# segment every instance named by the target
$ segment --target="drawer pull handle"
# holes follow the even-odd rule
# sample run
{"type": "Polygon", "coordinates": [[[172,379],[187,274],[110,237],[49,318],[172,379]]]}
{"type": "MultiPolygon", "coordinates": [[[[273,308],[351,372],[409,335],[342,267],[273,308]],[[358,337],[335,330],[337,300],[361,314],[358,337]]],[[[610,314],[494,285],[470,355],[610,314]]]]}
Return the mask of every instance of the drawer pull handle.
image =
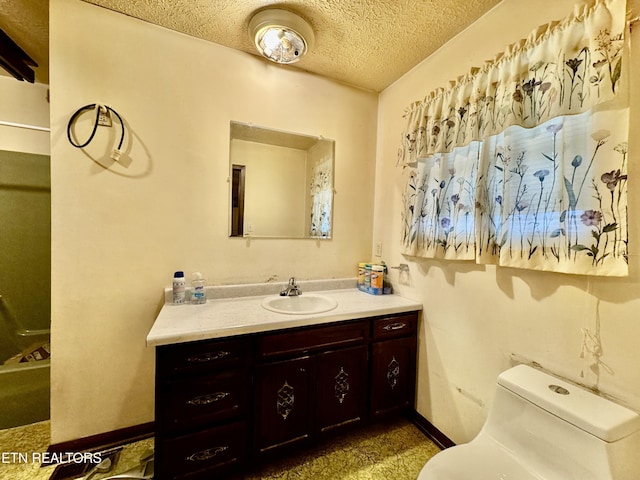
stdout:
{"type": "Polygon", "coordinates": [[[208,352],[196,355],[188,358],[187,361],[191,363],[204,363],[208,362],[222,359],[230,355],[230,352],[226,351],[220,351],[216,352],[208,352]]]}
{"type": "Polygon", "coordinates": [[[206,461],[215,458],[218,454],[222,453],[228,449],[228,446],[221,447],[215,447],[200,451],[192,454],[185,458],[189,461],[195,462],[206,461]]]}
{"type": "Polygon", "coordinates": [[[384,326],[383,329],[387,331],[391,331],[400,330],[406,327],[407,325],[406,323],[402,322],[394,322],[396,323],[391,323],[384,326]]]}
{"type": "Polygon", "coordinates": [[[186,404],[191,405],[200,406],[209,405],[217,402],[225,398],[231,394],[228,392],[215,392],[215,393],[199,396],[196,397],[187,401],[186,404]]]}

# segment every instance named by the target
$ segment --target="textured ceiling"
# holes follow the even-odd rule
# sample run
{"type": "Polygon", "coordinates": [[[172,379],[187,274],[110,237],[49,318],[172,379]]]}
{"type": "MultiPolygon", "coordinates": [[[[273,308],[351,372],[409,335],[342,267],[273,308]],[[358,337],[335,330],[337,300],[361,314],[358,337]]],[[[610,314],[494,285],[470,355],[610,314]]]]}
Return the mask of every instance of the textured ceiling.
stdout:
{"type": "Polygon", "coordinates": [[[298,13],[310,23],[315,33],[315,45],[312,51],[297,63],[296,67],[350,84],[376,91],[382,90],[495,5],[499,0],[296,0],[276,2],[255,0],[84,0],[186,34],[254,54],[255,48],[247,32],[249,20],[254,12],[271,4],[298,13]]]}
{"type": "MultiPolygon", "coordinates": [[[[297,63],[295,67],[369,90],[381,91],[497,4],[501,0],[285,0],[277,2],[266,0],[84,0],[84,1],[180,32],[256,55],[253,44],[247,33],[249,19],[255,11],[270,6],[292,10],[307,19],[315,32],[315,46],[311,52],[297,63]]],[[[29,54],[42,66],[36,70],[37,82],[48,83],[48,77],[43,65],[48,64],[48,0],[0,0],[0,26],[29,54]]]]}

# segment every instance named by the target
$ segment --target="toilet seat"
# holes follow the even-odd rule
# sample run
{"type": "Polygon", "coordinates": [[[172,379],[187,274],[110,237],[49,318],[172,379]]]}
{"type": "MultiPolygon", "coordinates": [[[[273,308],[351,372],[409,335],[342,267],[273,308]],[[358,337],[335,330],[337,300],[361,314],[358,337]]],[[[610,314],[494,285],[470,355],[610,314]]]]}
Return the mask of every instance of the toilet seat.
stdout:
{"type": "Polygon", "coordinates": [[[500,444],[486,435],[481,435],[470,443],[456,446],[445,450],[437,454],[426,463],[419,475],[417,480],[541,480],[541,477],[528,470],[500,444]]]}

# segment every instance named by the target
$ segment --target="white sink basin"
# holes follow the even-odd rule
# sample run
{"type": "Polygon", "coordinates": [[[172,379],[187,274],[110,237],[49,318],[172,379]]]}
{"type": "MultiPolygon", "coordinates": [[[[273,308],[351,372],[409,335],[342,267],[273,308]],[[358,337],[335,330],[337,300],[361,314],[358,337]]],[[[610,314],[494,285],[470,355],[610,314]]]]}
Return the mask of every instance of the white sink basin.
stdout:
{"type": "Polygon", "coordinates": [[[337,301],[332,298],[323,295],[315,294],[309,294],[305,293],[298,296],[272,296],[264,298],[261,303],[262,307],[273,312],[285,314],[307,314],[320,313],[332,310],[337,307],[337,301]]]}

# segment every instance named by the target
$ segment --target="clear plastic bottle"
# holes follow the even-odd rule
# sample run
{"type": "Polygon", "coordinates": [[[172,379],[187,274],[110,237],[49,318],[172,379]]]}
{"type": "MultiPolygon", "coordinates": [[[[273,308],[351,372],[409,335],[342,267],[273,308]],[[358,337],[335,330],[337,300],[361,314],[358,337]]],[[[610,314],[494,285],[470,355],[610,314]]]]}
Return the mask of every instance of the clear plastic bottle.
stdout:
{"type": "Polygon", "coordinates": [[[173,304],[185,304],[185,280],[183,271],[175,271],[173,279],[173,304]]]}
{"type": "Polygon", "coordinates": [[[191,304],[206,304],[205,284],[205,280],[200,272],[194,272],[193,275],[192,283],[191,304]]]}

